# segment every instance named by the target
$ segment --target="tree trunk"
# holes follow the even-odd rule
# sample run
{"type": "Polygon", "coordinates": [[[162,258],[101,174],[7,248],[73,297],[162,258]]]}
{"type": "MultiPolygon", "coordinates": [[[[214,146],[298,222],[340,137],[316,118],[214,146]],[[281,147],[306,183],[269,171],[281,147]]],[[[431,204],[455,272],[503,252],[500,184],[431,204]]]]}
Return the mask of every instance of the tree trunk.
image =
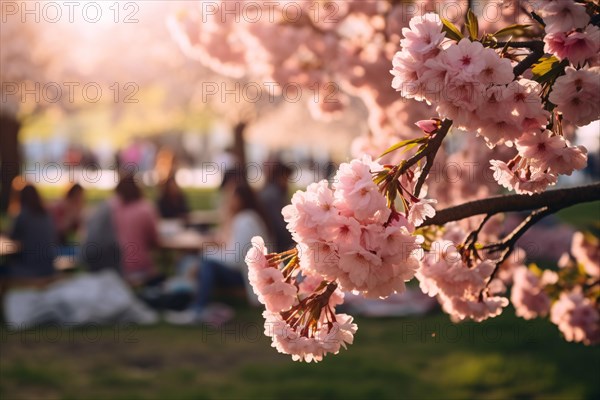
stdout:
{"type": "Polygon", "coordinates": [[[246,162],[245,145],[244,132],[247,126],[246,122],[239,122],[234,128],[234,137],[233,152],[241,168],[245,170],[246,168],[246,162]]]}
{"type": "Polygon", "coordinates": [[[11,116],[0,114],[0,196],[0,212],[6,212],[8,207],[11,189],[11,184],[14,178],[19,175],[21,164],[21,157],[18,140],[18,135],[21,125],[17,119],[11,116]]]}

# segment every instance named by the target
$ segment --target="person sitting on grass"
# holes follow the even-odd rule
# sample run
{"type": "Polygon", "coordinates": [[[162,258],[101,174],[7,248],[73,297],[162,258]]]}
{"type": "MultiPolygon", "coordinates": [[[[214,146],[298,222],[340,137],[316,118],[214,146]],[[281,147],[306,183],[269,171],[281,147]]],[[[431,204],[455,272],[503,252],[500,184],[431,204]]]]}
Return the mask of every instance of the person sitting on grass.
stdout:
{"type": "Polygon", "coordinates": [[[159,278],[160,274],[153,261],[152,250],[158,247],[159,239],[157,226],[158,216],[153,204],[144,198],[141,188],[137,184],[133,175],[129,175],[122,178],[115,189],[115,196],[109,200],[116,237],[120,247],[122,272],[125,280],[135,287],[144,286],[159,278]]]}
{"type": "Polygon", "coordinates": [[[20,211],[14,222],[10,238],[20,243],[20,250],[16,255],[12,256],[8,275],[11,280],[51,280],[55,273],[54,264],[57,247],[57,235],[55,225],[44,204],[36,188],[30,184],[25,184],[19,195],[20,211]]]}
{"type": "Polygon", "coordinates": [[[69,246],[68,241],[76,234],[82,223],[82,216],[85,203],[85,195],[83,187],[80,184],[76,183],[69,188],[64,197],[52,206],[51,211],[56,227],[60,246],[69,246]]]}
{"type": "Polygon", "coordinates": [[[233,311],[230,307],[212,302],[215,288],[239,289],[245,289],[250,303],[256,303],[256,299],[248,283],[247,268],[244,259],[246,253],[250,247],[252,237],[262,235],[269,236],[268,224],[256,195],[253,190],[243,178],[243,174],[230,171],[225,174],[221,189],[223,200],[221,205],[226,211],[223,223],[214,246],[209,245],[205,247],[199,263],[197,295],[190,308],[182,312],[167,314],[166,318],[168,322],[179,324],[207,323],[215,325],[220,325],[233,317],[233,311]]]}
{"type": "Polygon", "coordinates": [[[184,193],[177,183],[174,176],[170,176],[160,187],[160,195],[157,201],[158,208],[161,218],[170,219],[180,219],[187,222],[189,209],[184,193]]]}

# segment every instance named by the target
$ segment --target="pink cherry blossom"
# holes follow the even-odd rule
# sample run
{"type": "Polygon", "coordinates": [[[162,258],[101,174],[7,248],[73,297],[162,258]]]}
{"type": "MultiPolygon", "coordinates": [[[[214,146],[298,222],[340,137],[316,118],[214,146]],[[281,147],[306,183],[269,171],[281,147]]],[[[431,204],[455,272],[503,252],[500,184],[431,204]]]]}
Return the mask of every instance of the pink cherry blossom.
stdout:
{"type": "Polygon", "coordinates": [[[541,14],[546,24],[545,33],[567,32],[573,29],[583,28],[586,26],[590,19],[583,4],[577,3],[572,0],[556,0],[548,3],[543,9],[541,14]]]}
{"type": "Polygon", "coordinates": [[[485,84],[493,84],[500,85],[509,84],[514,78],[513,69],[510,60],[506,58],[501,58],[493,49],[485,48],[482,52],[482,56],[484,61],[484,65],[482,70],[477,77],[479,81],[485,84]]]}
{"type": "Polygon", "coordinates": [[[346,348],[346,344],[352,344],[357,328],[356,324],[352,323],[352,317],[346,314],[334,314],[328,305],[317,311],[318,317],[315,319],[307,314],[299,316],[283,314],[271,312],[267,310],[262,313],[265,320],[265,335],[272,338],[272,346],[282,353],[291,355],[294,361],[317,362],[321,361],[327,353],[337,354],[342,347],[346,348]]]}
{"type": "Polygon", "coordinates": [[[518,177],[510,167],[505,162],[498,160],[490,160],[491,168],[494,172],[493,178],[502,186],[509,190],[513,190],[517,185],[519,181],[518,177]]]}
{"type": "Polygon", "coordinates": [[[423,63],[415,58],[406,51],[399,51],[393,56],[392,63],[393,69],[389,71],[394,77],[392,81],[392,87],[401,93],[404,98],[415,98],[419,100],[423,98],[421,88],[421,84],[419,80],[419,71],[423,68],[423,63]]]}
{"type": "Polygon", "coordinates": [[[528,172],[524,171],[521,172],[520,180],[515,188],[515,192],[519,194],[531,194],[543,192],[549,186],[555,185],[557,181],[557,175],[539,170],[530,173],[530,177],[528,172]]]}
{"type": "Polygon", "coordinates": [[[430,252],[426,254],[416,275],[422,291],[431,296],[437,296],[444,310],[453,317],[459,320],[468,318],[477,321],[481,321],[499,315],[504,307],[508,304],[508,300],[504,297],[486,294],[480,297],[494,268],[493,264],[488,261],[477,262],[471,267],[465,264],[455,244],[447,240],[437,240],[432,243],[430,252]]]}
{"type": "Polygon", "coordinates": [[[552,173],[564,175],[570,175],[575,170],[582,170],[587,164],[587,149],[583,146],[567,146],[557,150],[557,154],[549,168],[552,173]]]}
{"type": "Polygon", "coordinates": [[[267,310],[275,312],[284,311],[288,309],[295,303],[297,290],[295,286],[286,282],[282,273],[277,267],[277,265],[271,265],[267,256],[267,249],[261,237],[253,237],[251,241],[252,246],[247,253],[245,259],[248,266],[248,278],[254,292],[257,296],[259,301],[266,306],[267,310]]]}
{"type": "Polygon", "coordinates": [[[251,239],[252,246],[246,254],[245,261],[248,266],[249,270],[258,271],[269,267],[269,263],[266,257],[266,255],[268,252],[262,237],[256,236],[251,239]]]}
{"type": "Polygon", "coordinates": [[[580,232],[577,232],[573,235],[571,247],[571,252],[577,261],[577,262],[581,264],[588,275],[595,278],[600,278],[600,243],[597,238],[589,237],[580,232]]]}
{"type": "Polygon", "coordinates": [[[499,160],[490,160],[491,168],[494,172],[493,178],[501,185],[505,187],[509,190],[514,190],[519,194],[531,194],[538,193],[545,190],[548,186],[556,184],[557,180],[557,175],[539,170],[533,169],[529,166],[522,167],[518,166],[511,166],[499,160]]]}
{"type": "Polygon", "coordinates": [[[600,342],[600,315],[597,308],[591,300],[585,297],[579,290],[576,289],[570,292],[562,292],[558,300],[553,304],[550,314],[550,320],[557,325],[567,341],[582,342],[585,344],[594,344],[600,342]]]}
{"type": "Polygon", "coordinates": [[[533,165],[542,170],[546,170],[553,164],[559,153],[566,146],[564,138],[562,136],[554,135],[548,129],[542,132],[528,133],[523,134],[516,142],[516,146],[521,156],[531,160],[533,165]]]}
{"type": "Polygon", "coordinates": [[[430,120],[421,120],[416,122],[415,125],[417,125],[424,132],[428,134],[430,134],[434,133],[439,129],[440,123],[438,120],[434,120],[428,119],[430,120]]]}
{"type": "Polygon", "coordinates": [[[588,25],[583,32],[573,31],[569,33],[560,32],[549,34],[544,37],[545,47],[545,51],[553,54],[560,60],[567,58],[574,66],[581,66],[587,61],[596,58],[600,49],[600,29],[593,25],[588,25]]]}
{"type": "Polygon", "coordinates": [[[422,16],[418,16],[411,19],[409,23],[410,28],[402,28],[402,34],[405,38],[401,40],[401,46],[409,52],[413,57],[417,58],[426,59],[436,55],[439,46],[445,37],[445,33],[441,31],[443,26],[439,15],[432,13],[427,13],[422,16]]]}
{"type": "Polygon", "coordinates": [[[557,79],[549,96],[549,100],[563,113],[566,119],[579,126],[583,126],[591,122],[600,118],[600,67],[595,67],[577,70],[571,67],[566,67],[565,74],[557,79]]]}
{"type": "Polygon", "coordinates": [[[418,226],[424,222],[428,218],[432,218],[435,214],[435,210],[432,206],[432,204],[436,204],[438,200],[432,199],[419,199],[419,201],[412,203],[408,215],[408,220],[412,225],[418,226]]]}
{"type": "Polygon", "coordinates": [[[480,74],[486,65],[486,61],[483,56],[484,50],[483,45],[479,42],[473,42],[466,38],[464,38],[456,44],[451,44],[444,52],[445,60],[451,73],[459,75],[465,79],[472,80],[479,74],[480,74]]]}
{"type": "Polygon", "coordinates": [[[379,191],[379,187],[373,182],[371,170],[373,165],[370,159],[360,160],[355,159],[348,163],[341,164],[335,177],[333,187],[335,191],[334,195],[335,199],[335,205],[343,214],[356,217],[361,222],[374,218],[377,212],[384,213],[389,215],[389,211],[386,206],[386,199],[379,191]]]}
{"type": "Polygon", "coordinates": [[[291,308],[296,301],[296,296],[297,290],[295,286],[285,282],[282,272],[276,268],[266,268],[255,271],[249,271],[249,280],[254,292],[257,296],[259,301],[264,304],[267,310],[274,312],[278,312],[285,311],[291,308]]]}
{"type": "Polygon", "coordinates": [[[546,316],[550,309],[550,298],[543,290],[543,284],[540,278],[538,277],[525,266],[520,266],[514,270],[513,279],[513,285],[511,295],[511,301],[516,311],[516,315],[525,319],[532,319],[541,316],[546,316]]]}

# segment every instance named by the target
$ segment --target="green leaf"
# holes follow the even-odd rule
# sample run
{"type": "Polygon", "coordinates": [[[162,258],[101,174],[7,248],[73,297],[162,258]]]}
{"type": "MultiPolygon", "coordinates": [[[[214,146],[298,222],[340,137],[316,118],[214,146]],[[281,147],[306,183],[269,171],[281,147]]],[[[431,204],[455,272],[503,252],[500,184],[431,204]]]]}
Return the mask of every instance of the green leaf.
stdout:
{"type": "Polygon", "coordinates": [[[401,152],[404,153],[412,149],[419,144],[417,143],[411,143],[405,146],[404,147],[401,152]]]}
{"type": "Polygon", "coordinates": [[[532,273],[538,277],[541,277],[543,273],[543,271],[534,263],[530,263],[528,266],[528,268],[532,273]]]}
{"type": "Polygon", "coordinates": [[[380,184],[387,178],[389,172],[390,171],[386,169],[385,171],[380,172],[377,174],[376,175],[373,180],[375,184],[379,185],[380,184]]]}
{"type": "Polygon", "coordinates": [[[389,148],[382,154],[377,158],[380,158],[392,152],[405,146],[414,144],[423,143],[427,141],[429,137],[420,137],[420,138],[405,140],[397,143],[393,145],[389,148]]]}
{"type": "Polygon", "coordinates": [[[467,13],[467,20],[466,24],[471,40],[477,40],[479,31],[478,22],[478,20],[476,16],[472,11],[470,8],[467,13]]]}
{"type": "Polygon", "coordinates": [[[526,29],[532,25],[530,24],[512,24],[497,31],[492,35],[495,37],[500,37],[509,35],[514,33],[515,32],[521,31],[526,29]]]}
{"type": "Polygon", "coordinates": [[[554,66],[559,61],[554,55],[549,57],[544,57],[540,58],[540,62],[534,65],[532,69],[532,73],[537,77],[541,77],[550,72],[554,66]]]}
{"type": "Polygon", "coordinates": [[[453,23],[446,19],[442,17],[441,16],[441,20],[443,24],[443,32],[445,32],[447,37],[454,40],[459,41],[464,38],[462,34],[459,30],[453,23]]]}

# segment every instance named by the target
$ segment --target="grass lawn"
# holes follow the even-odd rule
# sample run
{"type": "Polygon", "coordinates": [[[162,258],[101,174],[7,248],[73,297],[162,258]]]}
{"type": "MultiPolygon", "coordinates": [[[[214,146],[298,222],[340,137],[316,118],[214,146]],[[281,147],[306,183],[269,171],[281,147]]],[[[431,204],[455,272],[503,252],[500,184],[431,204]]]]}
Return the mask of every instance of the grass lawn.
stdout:
{"type": "Polygon", "coordinates": [[[270,341],[262,335],[262,319],[256,310],[240,309],[237,320],[219,331],[203,326],[186,328],[160,325],[152,327],[120,328],[113,327],[66,330],[50,327],[19,333],[1,332],[0,395],[1,399],[77,398],[152,399],[166,397],[174,399],[251,398],[355,398],[359,399],[436,398],[517,398],[600,399],[600,348],[564,342],[555,326],[544,320],[529,322],[516,318],[510,309],[500,317],[482,324],[466,323],[455,325],[444,315],[438,314],[416,319],[358,319],[359,328],[354,344],[337,356],[329,356],[320,364],[300,364],[270,348],[270,341]]]}
{"type": "Polygon", "coordinates": [[[500,317],[482,324],[466,323],[455,325],[445,315],[437,314],[417,319],[358,319],[359,328],[354,345],[337,356],[329,356],[320,364],[300,364],[270,348],[269,340],[262,335],[262,319],[256,310],[241,309],[237,320],[219,331],[203,326],[183,328],[161,325],[153,327],[114,327],[62,330],[52,327],[19,333],[1,331],[0,394],[1,399],[70,398],[114,398],[118,399],[191,398],[401,398],[600,398],[600,349],[565,342],[555,327],[546,321],[528,322],[515,318],[510,310],[500,317]]]}
{"type": "MultiPolygon", "coordinates": [[[[263,321],[258,310],[238,307],[238,318],[220,331],[203,326],[182,328],[162,324],[150,327],[94,327],[72,330],[49,327],[15,334],[0,326],[0,399],[112,399],[319,398],[393,399],[408,398],[431,399],[471,398],[502,399],[509,398],[600,399],[600,346],[591,347],[565,342],[556,327],[546,320],[525,321],[515,317],[511,308],[499,317],[480,324],[472,323],[453,324],[441,311],[421,318],[357,319],[359,327],[353,346],[336,356],[329,356],[320,364],[300,364],[270,348],[270,339],[263,336],[263,321]]],[[[562,211],[558,216],[579,226],[597,225],[600,203],[591,203],[562,211]]],[[[211,193],[198,193],[196,198],[200,205],[209,201],[211,193]]]]}

